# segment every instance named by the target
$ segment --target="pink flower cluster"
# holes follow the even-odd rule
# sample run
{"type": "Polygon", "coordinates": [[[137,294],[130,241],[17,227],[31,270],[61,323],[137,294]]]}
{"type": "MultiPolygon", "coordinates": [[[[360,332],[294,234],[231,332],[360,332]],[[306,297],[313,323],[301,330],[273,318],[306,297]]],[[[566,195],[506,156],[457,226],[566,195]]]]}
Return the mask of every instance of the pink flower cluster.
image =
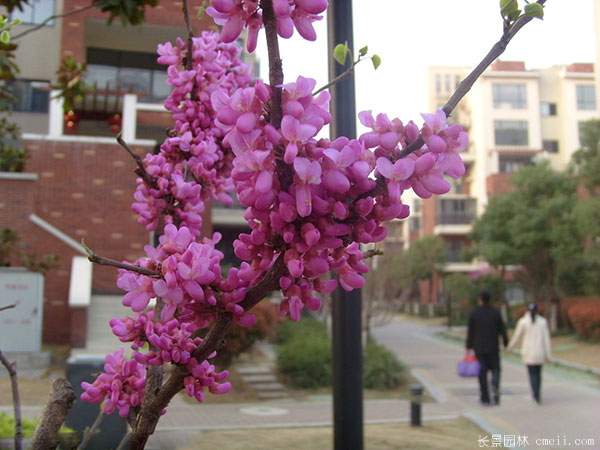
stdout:
{"type": "Polygon", "coordinates": [[[466,145],[466,136],[460,127],[447,126],[442,112],[425,116],[426,122],[422,131],[426,144],[413,156],[395,161],[401,149],[418,137],[419,129],[412,123],[404,127],[399,120],[390,121],[382,114],[375,121],[369,113],[361,113],[361,120],[374,130],[357,140],[341,138],[335,140],[317,139],[316,134],[331,120],[328,110],[329,94],[325,92],[313,98],[315,80],[299,77],[297,81],[283,86],[283,117],[279,131],[269,123],[267,114],[270,91],[262,84],[237,90],[231,96],[218,91],[213,94],[213,106],[218,112],[217,126],[222,127],[226,141],[235,153],[232,176],[240,203],[248,208],[245,215],[252,232],[240,235],[234,246],[236,255],[248,264],[248,269],[254,271],[256,279],[271,266],[277,253],[283,253],[286,273],[279,279],[284,298],[281,309],[297,321],[303,308],[318,309],[321,302],[314,292],[326,293],[335,288],[337,282],[326,278],[331,270],[338,274],[341,287],[347,290],[361,287],[364,283],[363,273],[368,271],[358,244],[377,242],[385,238],[386,233],[383,222],[396,218],[405,218],[410,210],[401,201],[401,192],[412,187],[420,194],[446,192],[449,187],[444,175],[459,176],[465,170],[457,151],[466,145]],[[386,179],[387,190],[377,190],[377,181],[370,176],[375,171],[386,179]]]}
{"type": "Polygon", "coordinates": [[[134,360],[127,360],[124,356],[124,348],[108,355],[105,359],[104,372],[98,376],[93,383],[82,382],[83,392],[80,399],[90,403],[102,403],[102,411],[107,414],[112,414],[116,409],[121,417],[127,417],[131,408],[139,406],[143,399],[146,374],[146,368],[134,360]]]}
{"type": "Polygon", "coordinates": [[[421,130],[411,121],[405,127],[399,119],[390,120],[385,114],[379,114],[375,119],[369,110],[358,115],[361,123],[373,131],[364,134],[359,138],[366,148],[375,148],[377,172],[385,178],[389,196],[392,201],[397,201],[402,191],[411,188],[420,197],[427,198],[434,194],[444,194],[450,190],[450,185],[444,176],[448,176],[457,179],[464,175],[465,167],[459,153],[468,147],[468,135],[460,125],[448,125],[445,113],[440,110],[433,114],[423,114],[425,124],[421,130]],[[404,158],[398,159],[401,149],[418,138],[419,132],[426,143],[423,147],[404,158]]]}
{"type": "MultiPolygon", "coordinates": [[[[222,277],[220,265],[224,255],[213,247],[219,241],[220,235],[216,232],[212,240],[204,238],[200,243],[196,241],[191,231],[186,227],[177,228],[172,224],[168,224],[160,238],[158,247],[146,246],[147,257],[136,261],[139,266],[160,272],[160,278],[120,269],[117,285],[126,292],[123,301],[124,305],[139,313],[144,311],[152,298],[160,298],[163,304],[160,316],[160,321],[168,321],[174,318],[194,323],[196,328],[209,325],[218,309],[233,313],[237,322],[246,325],[254,324],[254,316],[245,312],[238,304],[244,297],[248,282],[241,275],[244,269],[230,270],[226,278],[222,277]]],[[[118,330],[128,336],[131,331],[131,326],[124,331],[120,323],[118,330]]]]}
{"type": "MultiPolygon", "coordinates": [[[[211,0],[211,6],[206,11],[218,25],[222,25],[221,36],[224,42],[231,42],[237,39],[245,27],[248,29],[247,49],[250,53],[256,49],[258,34],[263,25],[263,13],[258,0],[211,0]]],[[[313,26],[313,22],[322,18],[320,15],[327,9],[328,0],[273,0],[273,12],[276,18],[277,34],[283,38],[289,38],[294,34],[294,27],[304,39],[311,41],[316,40],[316,33],[313,26]]]]}
{"type": "MultiPolygon", "coordinates": [[[[193,40],[192,56],[183,40],[159,46],[159,62],[168,65],[168,79],[173,89],[165,104],[176,124],[156,155],[147,155],[143,162],[148,176],[139,178],[133,208],[142,224],[152,230],[165,223],[157,247],[146,246],[146,256],[134,263],[150,272],[120,270],[117,285],[126,292],[122,302],[133,310],[134,316],[110,320],[111,331],[123,342],[132,343],[133,360],[125,360],[122,350],[106,357],[105,372],[92,384],[84,383],[83,400],[99,403],[104,400],[103,409],[107,414],[117,409],[122,416],[141,403],[147,366],[173,363],[186,368],[185,391],[202,402],[206,390],[218,394],[230,391],[227,371],[219,372],[209,361],[215,353],[200,362],[193,354],[204,341],[197,335],[225,313],[241,326],[253,326],[256,318],[243,307],[248,292],[272,269],[284,297],[280,311],[299,321],[303,309],[319,310],[322,294],[331,293],[339,285],[347,291],[362,287],[367,269],[360,245],[382,241],[386,236],[385,222],[407,217],[410,209],[402,201],[403,192],[410,189],[423,198],[450,190],[446,177],[460,178],[466,170],[459,154],[468,146],[467,135],[459,125],[448,125],[443,111],[423,115],[425,122],[421,129],[415,124],[365,112],[358,115],[363,125],[371,130],[354,140],[342,136],[332,141],[317,136],[331,120],[327,91],[313,97],[316,81],[303,77],[282,86],[281,122],[275,120],[271,87],[259,81],[253,83],[235,45],[220,42],[214,33],[206,32],[193,40]],[[204,201],[210,198],[229,203],[232,190],[243,207],[250,232],[240,234],[233,247],[242,262],[239,266],[222,273],[223,254],[214,248],[221,236],[200,239],[204,201]],[[401,152],[421,136],[425,144],[404,158],[401,152]]],[[[257,34],[263,23],[263,13],[257,0],[212,0],[211,15],[223,26],[222,39],[230,43],[247,27],[250,50],[255,47],[257,34]]],[[[279,36],[290,37],[295,27],[305,39],[315,39],[312,23],[327,6],[327,0],[272,0],[279,36]]]]}
{"type": "Polygon", "coordinates": [[[200,36],[193,38],[191,69],[187,69],[187,43],[179,38],[175,45],[167,43],[158,46],[159,63],[167,65],[168,81],[173,88],[165,103],[166,109],[173,115],[174,127],[157,154],[147,154],[144,160],[146,171],[154,181],[150,185],[141,178],[137,179],[137,187],[132,208],[139,215],[139,221],[150,230],[156,229],[160,216],[167,222],[188,227],[194,235],[198,235],[201,227],[205,199],[212,198],[225,203],[232,203],[228,194],[233,188],[230,177],[231,157],[227,148],[223,146],[221,130],[213,124],[216,113],[212,108],[210,97],[214,91],[232,92],[239,87],[247,86],[251,83],[250,68],[240,60],[240,49],[234,44],[226,44],[219,41],[218,34],[204,31],[200,36]]]}

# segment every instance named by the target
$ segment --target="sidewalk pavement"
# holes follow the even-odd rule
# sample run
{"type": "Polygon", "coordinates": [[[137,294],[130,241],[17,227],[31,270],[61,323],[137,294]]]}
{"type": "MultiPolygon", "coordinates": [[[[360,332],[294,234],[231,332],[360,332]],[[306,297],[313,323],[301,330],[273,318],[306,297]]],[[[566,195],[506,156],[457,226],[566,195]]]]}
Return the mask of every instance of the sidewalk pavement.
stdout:
{"type": "Polygon", "coordinates": [[[536,439],[564,437],[571,443],[580,438],[594,438],[595,444],[586,448],[600,449],[600,429],[598,419],[600,412],[600,381],[593,376],[563,369],[544,367],[542,391],[543,405],[538,405],[531,400],[525,367],[513,358],[503,360],[501,388],[502,396],[501,406],[487,407],[479,405],[477,380],[472,378],[459,378],[456,373],[456,364],[464,356],[464,347],[459,343],[446,341],[436,336],[442,327],[412,322],[406,319],[399,319],[378,329],[374,333],[378,341],[392,350],[413,369],[414,375],[419,378],[441,405],[449,405],[451,411],[472,418],[489,433],[528,436],[529,448],[540,448],[535,445],[536,439]]]}

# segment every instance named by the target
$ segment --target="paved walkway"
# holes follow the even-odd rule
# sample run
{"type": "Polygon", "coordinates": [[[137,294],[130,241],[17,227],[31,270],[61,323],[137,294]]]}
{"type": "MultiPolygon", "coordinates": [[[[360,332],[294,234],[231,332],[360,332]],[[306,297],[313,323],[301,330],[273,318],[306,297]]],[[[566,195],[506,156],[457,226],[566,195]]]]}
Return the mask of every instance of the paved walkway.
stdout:
{"type": "Polygon", "coordinates": [[[448,405],[456,414],[466,414],[476,419],[491,433],[528,436],[529,448],[549,448],[549,446],[535,446],[536,438],[566,438],[567,444],[562,441],[550,448],[567,448],[569,442],[576,448],[575,438],[593,438],[595,443],[584,448],[600,449],[600,383],[598,379],[572,371],[545,367],[542,391],[543,404],[540,406],[531,401],[525,367],[515,358],[503,361],[501,389],[503,395],[501,405],[497,407],[483,407],[478,404],[478,388],[476,379],[464,379],[456,376],[456,365],[464,351],[460,344],[442,340],[435,335],[441,328],[404,320],[399,320],[375,330],[375,337],[395,352],[410,367],[442,405],[448,405]]]}

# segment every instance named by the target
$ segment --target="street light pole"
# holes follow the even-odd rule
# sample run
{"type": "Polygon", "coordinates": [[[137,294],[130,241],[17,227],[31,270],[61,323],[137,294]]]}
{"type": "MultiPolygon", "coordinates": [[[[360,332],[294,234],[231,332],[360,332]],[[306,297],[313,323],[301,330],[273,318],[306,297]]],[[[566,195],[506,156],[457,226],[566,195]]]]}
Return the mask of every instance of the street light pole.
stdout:
{"type": "MultiPolygon", "coordinates": [[[[333,298],[332,313],[333,391],[334,427],[334,450],[362,450],[364,445],[363,426],[362,357],[361,294],[359,289],[348,292],[338,288],[333,298]]],[[[333,79],[347,69],[352,62],[352,57],[348,57],[345,65],[338,64],[333,57],[333,50],[336,44],[345,43],[354,51],[353,38],[352,0],[331,0],[328,12],[329,64],[329,78],[333,79]]],[[[331,138],[343,135],[352,138],[356,137],[356,118],[354,77],[353,73],[330,88],[332,95],[332,109],[333,119],[330,129],[331,138]]]]}

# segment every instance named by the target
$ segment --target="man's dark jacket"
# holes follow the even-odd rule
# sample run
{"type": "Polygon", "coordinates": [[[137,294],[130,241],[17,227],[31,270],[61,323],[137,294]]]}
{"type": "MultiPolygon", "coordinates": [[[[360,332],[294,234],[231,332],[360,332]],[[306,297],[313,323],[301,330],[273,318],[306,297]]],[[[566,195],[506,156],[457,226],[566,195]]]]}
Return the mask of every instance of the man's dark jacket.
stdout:
{"type": "Polygon", "coordinates": [[[469,318],[466,348],[473,349],[476,353],[480,354],[499,353],[499,336],[501,336],[505,347],[507,346],[508,340],[505,326],[499,311],[489,305],[483,305],[477,307],[471,314],[469,318]]]}

